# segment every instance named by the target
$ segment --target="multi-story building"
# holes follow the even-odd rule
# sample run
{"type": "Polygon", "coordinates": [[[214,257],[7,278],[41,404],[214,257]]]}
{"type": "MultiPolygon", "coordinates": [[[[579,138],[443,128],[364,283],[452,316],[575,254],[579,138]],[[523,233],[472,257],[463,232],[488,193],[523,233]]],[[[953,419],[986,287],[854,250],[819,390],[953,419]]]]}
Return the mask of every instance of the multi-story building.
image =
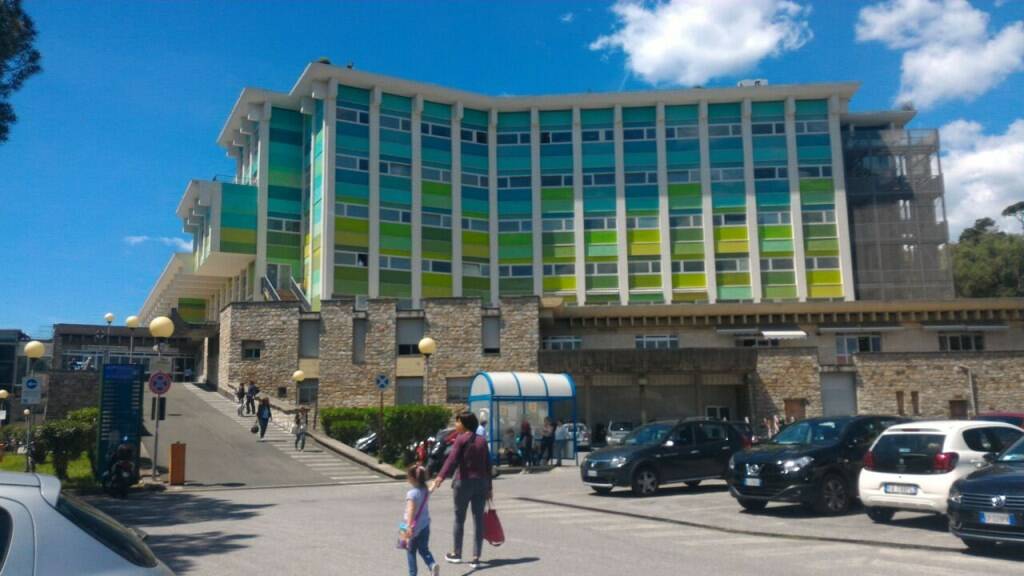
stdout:
{"type": "MultiPolygon", "coordinates": [[[[973,344],[974,329],[1021,332],[1021,302],[967,303],[953,299],[937,131],[906,129],[914,111],[850,112],[856,82],[521,97],[492,97],[312,62],[289,93],[245,89],[217,140],[237,162],[234,176],[189,183],[177,211],[194,243],[193,253],[173,256],[141,310],[142,320],[171,313],[183,329],[198,326],[211,335],[200,347],[206,377],[225,385],[256,377],[287,389],[290,371],[302,366],[311,381],[290,391],[295,399],[341,404],[373,401],[372,374],[383,373],[399,378],[389,402],[458,402],[466,379],[478,369],[563,369],[578,376],[589,419],[651,417],[635,400],[660,393],[657,416],[701,414],[761,416],[773,412],[798,413],[796,399],[811,413],[859,410],[855,355],[884,354],[895,333],[922,335],[892,349],[941,354],[939,341],[973,344]],[[415,343],[425,333],[440,341],[427,386],[415,343]],[[814,377],[786,378],[788,362],[814,377]],[[930,322],[947,322],[935,341],[930,322]],[[795,383],[813,390],[782,392],[795,383]],[[779,355],[787,347],[808,352],[779,355]]],[[[999,340],[1006,351],[1024,349],[1024,337],[999,340]]]]}

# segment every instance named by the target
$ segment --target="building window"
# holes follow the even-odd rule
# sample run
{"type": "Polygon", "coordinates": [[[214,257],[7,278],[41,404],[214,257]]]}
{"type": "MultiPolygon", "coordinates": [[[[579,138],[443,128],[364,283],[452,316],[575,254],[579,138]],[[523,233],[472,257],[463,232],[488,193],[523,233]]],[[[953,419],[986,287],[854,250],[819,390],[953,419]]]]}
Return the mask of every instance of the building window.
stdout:
{"type": "Polygon", "coordinates": [[[950,418],[956,420],[963,419],[967,419],[968,415],[968,402],[965,400],[951,400],[949,403],[949,410],[950,418]]]}
{"type": "Polygon", "coordinates": [[[867,352],[881,352],[881,339],[880,335],[852,335],[836,334],[836,355],[838,364],[849,364],[853,363],[853,356],[858,353],[867,352]]]}
{"type": "Polygon", "coordinates": [[[761,271],[794,271],[793,258],[762,258],[760,261],[761,271]]]}
{"type": "Polygon", "coordinates": [[[635,338],[635,348],[639,350],[648,349],[679,349],[678,335],[637,335],[635,338]]]}
{"type": "Polygon", "coordinates": [[[809,257],[805,259],[805,266],[807,270],[824,269],[839,269],[839,257],[832,257],[820,256],[818,257],[809,257]]]}
{"type": "Polygon", "coordinates": [[[703,260],[685,260],[681,261],[672,261],[672,273],[700,273],[705,271],[705,265],[703,260]]]}
{"type": "Polygon", "coordinates": [[[897,411],[900,416],[905,415],[904,396],[904,391],[897,391],[896,394],[897,407],[897,411]]]}
{"type": "Polygon", "coordinates": [[[368,254],[364,252],[355,252],[339,250],[335,250],[335,266],[344,266],[365,268],[368,267],[368,254]]]}
{"type": "Polygon", "coordinates": [[[716,272],[745,272],[749,270],[749,261],[745,258],[734,258],[729,259],[720,259],[716,260],[716,272]]]}
{"type": "Polygon", "coordinates": [[[746,214],[742,213],[734,213],[732,214],[714,214],[712,217],[712,221],[715,226],[742,226],[746,224],[746,214]]]}
{"type": "Polygon", "coordinates": [[[699,213],[692,215],[671,216],[669,222],[671,228],[702,228],[702,217],[699,213]]]}
{"type": "Polygon", "coordinates": [[[484,317],[482,323],[482,347],[484,355],[496,355],[500,354],[500,343],[501,321],[501,317],[484,317]]]}
{"type": "Polygon", "coordinates": [[[463,276],[488,278],[490,275],[490,265],[472,262],[463,262],[463,276]]]}
{"type": "Polygon", "coordinates": [[[419,355],[418,343],[424,336],[425,331],[424,320],[421,318],[399,318],[396,322],[396,331],[398,355],[403,356],[412,356],[419,355]]]}
{"type": "Polygon", "coordinates": [[[471,383],[471,378],[457,377],[459,378],[447,378],[446,385],[446,402],[450,404],[466,404],[468,401],[471,383]]]}
{"type": "Polygon", "coordinates": [[[771,212],[758,212],[757,216],[758,224],[761,225],[766,225],[791,224],[791,214],[787,211],[773,211],[771,212]]]}
{"type": "Polygon", "coordinates": [[[263,341],[253,340],[242,340],[242,360],[258,360],[262,357],[263,341]]]}
{"type": "Polygon", "coordinates": [[[297,390],[298,404],[314,404],[317,400],[319,384],[317,379],[309,379],[298,383],[297,390]]]}
{"type": "Polygon", "coordinates": [[[614,262],[604,262],[602,263],[585,263],[585,273],[589,276],[618,276],[618,265],[614,262]]]}
{"type": "Polygon", "coordinates": [[[575,273],[575,264],[546,264],[542,266],[543,276],[573,276],[575,273]]]}
{"type": "Polygon", "coordinates": [[[734,342],[736,347],[755,348],[760,348],[779,347],[779,339],[772,339],[757,337],[742,337],[740,338],[736,338],[734,342]]]}
{"type": "Polygon", "coordinates": [[[395,401],[396,405],[422,405],[424,402],[424,388],[423,379],[419,377],[413,378],[397,378],[395,394],[395,401]]]}
{"type": "Polygon", "coordinates": [[[319,358],[320,344],[320,320],[300,320],[300,331],[299,354],[300,358],[319,358]]]}
{"type": "Polygon", "coordinates": [[[979,333],[949,333],[949,334],[939,334],[939,345],[940,351],[956,352],[965,351],[984,351],[984,335],[979,333]]]}
{"type": "Polygon", "coordinates": [[[806,408],[807,400],[803,398],[797,398],[795,399],[784,399],[784,412],[787,420],[802,420],[806,418],[806,408]]]}
{"type": "Polygon", "coordinates": [[[911,391],[911,399],[912,411],[914,416],[918,416],[921,414],[920,409],[920,400],[918,391],[911,391]]]}
{"type": "Polygon", "coordinates": [[[542,348],[545,350],[579,350],[581,347],[582,340],[580,336],[549,336],[542,339],[542,348]]]}
{"type": "Polygon", "coordinates": [[[352,360],[354,364],[361,364],[365,363],[365,354],[368,320],[363,318],[358,318],[353,320],[352,360]]]}
{"type": "Polygon", "coordinates": [[[301,221],[299,220],[276,218],[268,218],[267,225],[268,230],[272,231],[276,231],[296,234],[301,233],[301,221]]]}

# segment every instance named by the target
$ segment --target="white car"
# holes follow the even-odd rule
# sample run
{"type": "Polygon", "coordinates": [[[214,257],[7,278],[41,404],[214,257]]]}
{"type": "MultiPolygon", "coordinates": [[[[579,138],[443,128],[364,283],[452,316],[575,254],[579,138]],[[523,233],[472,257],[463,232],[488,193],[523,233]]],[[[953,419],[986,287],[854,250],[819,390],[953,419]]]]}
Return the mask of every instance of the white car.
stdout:
{"type": "Polygon", "coordinates": [[[1024,430],[1009,424],[996,422],[958,421],[926,421],[901,424],[890,427],[880,435],[864,458],[864,466],[859,477],[859,496],[869,517],[876,522],[889,522],[898,509],[943,514],[947,513],[947,499],[953,482],[988,464],[984,455],[1000,452],[1011,445],[1024,434],[1024,430]]]}

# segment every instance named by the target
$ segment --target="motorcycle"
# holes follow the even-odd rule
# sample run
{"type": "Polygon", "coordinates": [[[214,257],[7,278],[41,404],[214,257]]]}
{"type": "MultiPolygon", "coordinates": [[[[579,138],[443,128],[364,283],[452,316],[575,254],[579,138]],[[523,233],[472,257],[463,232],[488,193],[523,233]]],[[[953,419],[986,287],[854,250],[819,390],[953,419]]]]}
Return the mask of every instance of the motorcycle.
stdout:
{"type": "Polygon", "coordinates": [[[101,479],[103,488],[108,495],[124,498],[127,494],[127,490],[137,481],[137,473],[134,458],[134,447],[126,441],[118,446],[112,459],[101,479]]]}

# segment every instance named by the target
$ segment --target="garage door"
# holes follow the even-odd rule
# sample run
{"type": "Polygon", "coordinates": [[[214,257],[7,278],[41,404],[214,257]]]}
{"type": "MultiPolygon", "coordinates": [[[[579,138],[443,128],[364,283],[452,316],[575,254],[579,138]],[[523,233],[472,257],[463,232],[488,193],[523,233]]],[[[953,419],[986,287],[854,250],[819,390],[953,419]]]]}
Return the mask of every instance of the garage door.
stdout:
{"type": "Polygon", "coordinates": [[[821,388],[823,412],[824,416],[831,416],[852,415],[857,413],[857,403],[855,383],[855,376],[851,373],[822,373],[821,378],[821,388]]]}

